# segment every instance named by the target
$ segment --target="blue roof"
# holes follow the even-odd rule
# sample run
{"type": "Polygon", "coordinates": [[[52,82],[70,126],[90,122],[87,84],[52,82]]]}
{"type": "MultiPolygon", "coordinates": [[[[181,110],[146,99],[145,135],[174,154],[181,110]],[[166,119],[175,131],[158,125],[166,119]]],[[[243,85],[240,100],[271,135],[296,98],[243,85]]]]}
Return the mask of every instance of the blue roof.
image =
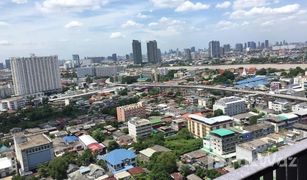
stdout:
{"type": "Polygon", "coordinates": [[[136,154],[133,151],[125,149],[117,149],[108,153],[101,157],[101,156],[96,157],[99,159],[102,159],[108,162],[109,164],[114,165],[121,164],[124,160],[129,159],[131,159],[136,158],[136,154]]]}
{"type": "Polygon", "coordinates": [[[257,76],[255,77],[246,79],[239,81],[235,83],[235,87],[240,88],[248,87],[251,88],[256,87],[260,85],[263,85],[268,84],[268,78],[264,76],[257,76]]]}
{"type": "Polygon", "coordinates": [[[10,148],[7,147],[3,145],[3,146],[0,147],[0,153],[2,153],[8,151],[10,148]]]}
{"type": "Polygon", "coordinates": [[[62,139],[66,142],[64,143],[70,143],[78,141],[78,137],[74,136],[66,136],[62,139]]]}

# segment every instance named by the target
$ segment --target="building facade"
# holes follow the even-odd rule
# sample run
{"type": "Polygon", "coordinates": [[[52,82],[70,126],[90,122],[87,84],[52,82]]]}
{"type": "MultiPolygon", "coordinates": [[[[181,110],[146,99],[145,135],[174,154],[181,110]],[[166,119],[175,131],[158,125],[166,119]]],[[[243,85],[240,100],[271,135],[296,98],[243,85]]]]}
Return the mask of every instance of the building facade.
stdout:
{"type": "Polygon", "coordinates": [[[51,161],[54,157],[54,153],[52,140],[44,134],[37,134],[29,135],[19,134],[15,134],[14,137],[15,152],[17,159],[21,166],[20,171],[21,174],[34,170],[40,165],[47,162],[51,161]]]}
{"type": "Polygon", "coordinates": [[[133,138],[135,142],[140,138],[145,138],[149,136],[152,132],[152,125],[150,121],[146,119],[140,119],[134,118],[136,119],[129,120],[128,123],[128,127],[129,135],[133,138]]]}
{"type": "Polygon", "coordinates": [[[138,117],[142,118],[146,116],[146,112],[145,107],[142,102],[137,103],[133,104],[118,107],[116,108],[117,114],[117,119],[119,122],[123,122],[127,120],[132,117],[138,117]]]}
{"type": "Polygon", "coordinates": [[[34,94],[40,92],[56,92],[61,90],[61,86],[59,66],[58,57],[56,56],[48,56],[40,57],[33,55],[31,57],[11,58],[12,77],[14,86],[15,95],[29,95],[34,94]]]}
{"type": "Polygon", "coordinates": [[[159,63],[158,50],[157,43],[158,42],[154,40],[152,41],[148,41],[147,44],[147,51],[148,63],[155,64],[159,63]]]}
{"type": "Polygon", "coordinates": [[[228,97],[222,98],[215,102],[215,103],[213,106],[213,111],[218,110],[218,109],[222,110],[225,115],[233,116],[234,115],[240,114],[246,112],[246,107],[245,100],[239,97],[231,96],[232,97],[228,97]]]}
{"type": "Polygon", "coordinates": [[[0,100],[0,111],[17,110],[22,108],[25,107],[26,103],[26,102],[25,98],[21,97],[11,97],[13,98],[4,99],[0,100]]]}
{"type": "Polygon", "coordinates": [[[220,53],[221,52],[220,49],[220,42],[218,41],[210,41],[209,44],[209,57],[212,58],[219,58],[221,56],[220,53]]]}

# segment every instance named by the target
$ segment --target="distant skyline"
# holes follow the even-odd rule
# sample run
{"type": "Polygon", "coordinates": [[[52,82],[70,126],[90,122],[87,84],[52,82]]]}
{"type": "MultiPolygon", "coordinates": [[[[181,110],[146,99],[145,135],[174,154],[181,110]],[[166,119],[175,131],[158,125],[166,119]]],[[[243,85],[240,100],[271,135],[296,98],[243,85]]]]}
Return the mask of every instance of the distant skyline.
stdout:
{"type": "Polygon", "coordinates": [[[274,41],[303,42],[307,41],[307,1],[297,0],[190,0],[0,0],[0,61],[13,56],[28,56],[32,53],[39,55],[59,55],[59,59],[71,59],[73,54],[78,54],[82,57],[87,56],[111,56],[114,52],[121,56],[132,52],[131,43],[133,39],[142,41],[142,50],[146,50],[146,40],[157,40],[158,46],[162,51],[178,48],[182,49],[194,46],[198,48],[208,48],[208,42],[212,40],[219,40],[221,45],[230,43],[233,47],[236,42],[259,41],[270,40],[271,45],[274,41]]]}

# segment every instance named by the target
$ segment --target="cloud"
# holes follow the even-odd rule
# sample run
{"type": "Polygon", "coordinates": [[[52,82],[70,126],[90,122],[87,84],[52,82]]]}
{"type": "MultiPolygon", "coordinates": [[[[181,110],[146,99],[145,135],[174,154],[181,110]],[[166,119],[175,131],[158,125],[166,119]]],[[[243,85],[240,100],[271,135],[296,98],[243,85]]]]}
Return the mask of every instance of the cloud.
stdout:
{"type": "Polygon", "coordinates": [[[147,19],[149,16],[142,13],[139,13],[135,16],[138,18],[143,19],[147,19]]]}
{"type": "Polygon", "coordinates": [[[110,36],[111,39],[118,39],[126,37],[120,32],[112,32],[110,36]]]}
{"type": "Polygon", "coordinates": [[[289,4],[291,5],[286,5],[278,8],[264,7],[255,7],[247,11],[248,10],[239,10],[232,12],[230,16],[232,19],[236,19],[251,18],[265,16],[282,15],[286,15],[294,13],[298,11],[300,7],[300,5],[298,4],[289,4]]]}
{"type": "Polygon", "coordinates": [[[41,3],[37,3],[37,7],[41,10],[45,12],[48,12],[62,10],[69,10],[78,11],[91,10],[100,9],[101,7],[109,2],[108,0],[45,0],[41,3]]]}
{"type": "Polygon", "coordinates": [[[20,4],[24,4],[28,2],[27,0],[12,0],[13,3],[20,4]]]}
{"type": "Polygon", "coordinates": [[[222,20],[218,22],[216,26],[218,29],[227,30],[234,28],[238,26],[238,24],[230,21],[222,20]]]}
{"type": "Polygon", "coordinates": [[[136,22],[132,20],[128,20],[126,23],[122,24],[121,28],[122,27],[123,28],[139,28],[143,27],[143,25],[136,22]]]}
{"type": "Polygon", "coordinates": [[[177,12],[193,11],[203,10],[211,8],[210,7],[210,5],[198,2],[197,3],[193,3],[190,1],[185,1],[185,2],[178,6],[175,10],[177,12]]]}
{"type": "Polygon", "coordinates": [[[230,7],[231,6],[231,2],[229,1],[224,1],[224,2],[216,4],[216,8],[222,9],[226,9],[230,7]]]}
{"type": "Polygon", "coordinates": [[[84,25],[80,22],[78,21],[72,21],[70,22],[64,26],[65,28],[70,29],[74,28],[78,28],[84,25]]]}
{"type": "Polygon", "coordinates": [[[246,9],[250,8],[266,6],[273,3],[277,3],[280,1],[278,0],[235,0],[233,3],[233,8],[236,10],[242,9],[246,9]]]}
{"type": "Polygon", "coordinates": [[[181,4],[185,2],[185,0],[150,0],[150,2],[152,2],[155,7],[164,8],[175,8],[177,7],[181,4]]]}
{"type": "Polygon", "coordinates": [[[9,26],[9,24],[7,22],[1,21],[0,22],[0,27],[9,26]]]}
{"type": "Polygon", "coordinates": [[[0,40],[0,46],[7,46],[12,45],[9,41],[5,40],[0,40]]]}

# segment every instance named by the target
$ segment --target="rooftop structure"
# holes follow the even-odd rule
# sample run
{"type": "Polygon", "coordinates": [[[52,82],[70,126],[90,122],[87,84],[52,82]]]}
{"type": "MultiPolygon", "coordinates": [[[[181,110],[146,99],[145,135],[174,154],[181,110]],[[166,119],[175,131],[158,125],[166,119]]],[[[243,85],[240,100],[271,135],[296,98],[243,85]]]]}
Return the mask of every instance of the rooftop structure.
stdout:
{"type": "Polygon", "coordinates": [[[257,87],[261,85],[265,85],[268,84],[268,78],[266,77],[261,76],[257,76],[255,77],[246,79],[236,82],[235,85],[236,88],[253,88],[257,87]]]}
{"type": "Polygon", "coordinates": [[[236,133],[232,131],[227,129],[221,128],[219,129],[218,129],[211,131],[211,134],[214,134],[222,137],[235,134],[236,133]]]}

